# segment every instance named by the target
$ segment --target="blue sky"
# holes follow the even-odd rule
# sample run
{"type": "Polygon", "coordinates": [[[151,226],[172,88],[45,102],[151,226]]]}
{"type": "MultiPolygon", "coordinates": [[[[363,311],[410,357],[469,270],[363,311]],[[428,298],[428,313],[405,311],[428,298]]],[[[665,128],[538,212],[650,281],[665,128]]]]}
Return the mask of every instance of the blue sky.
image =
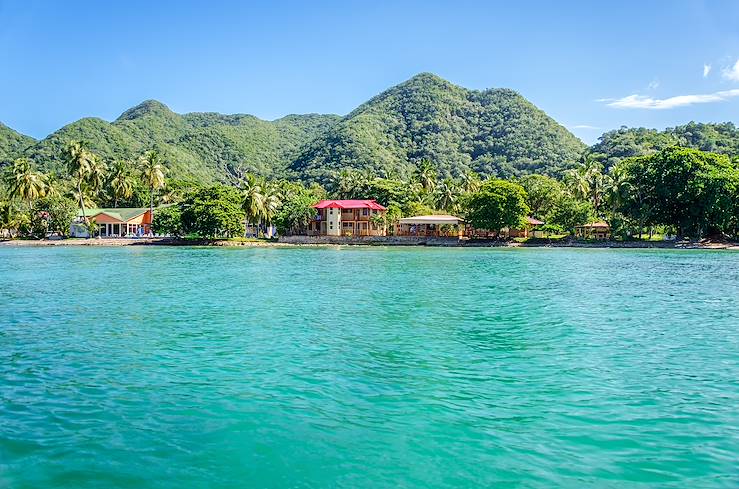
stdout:
{"type": "Polygon", "coordinates": [[[662,128],[691,121],[739,121],[739,1],[562,2],[410,1],[267,2],[250,4],[236,1],[78,2],[0,0],[0,121],[36,138],[87,115],[112,120],[126,109],[148,98],[160,100],[177,112],[206,111],[249,113],[268,120],[290,113],[319,112],[345,114],[376,93],[426,70],[470,89],[505,87],[515,89],[587,142],[592,143],[602,132],[624,125],[662,128]]]}

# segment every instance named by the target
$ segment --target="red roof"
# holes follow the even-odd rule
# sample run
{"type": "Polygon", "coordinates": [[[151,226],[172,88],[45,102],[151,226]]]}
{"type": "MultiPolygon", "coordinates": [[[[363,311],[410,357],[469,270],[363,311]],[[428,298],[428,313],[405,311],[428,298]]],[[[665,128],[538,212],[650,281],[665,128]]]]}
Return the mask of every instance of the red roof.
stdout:
{"type": "Polygon", "coordinates": [[[349,209],[366,208],[378,210],[386,210],[386,208],[378,203],[374,200],[321,200],[312,207],[319,209],[330,208],[349,209]]]}
{"type": "Polygon", "coordinates": [[[528,224],[534,226],[542,225],[545,224],[544,222],[537,219],[531,217],[527,217],[526,219],[528,224]]]}

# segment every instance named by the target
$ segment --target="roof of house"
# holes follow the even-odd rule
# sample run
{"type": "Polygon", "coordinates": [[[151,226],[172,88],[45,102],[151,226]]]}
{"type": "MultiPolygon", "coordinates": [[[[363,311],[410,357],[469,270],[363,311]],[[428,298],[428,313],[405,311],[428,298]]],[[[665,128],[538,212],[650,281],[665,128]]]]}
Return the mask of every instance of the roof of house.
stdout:
{"type": "Polygon", "coordinates": [[[526,217],[527,224],[535,226],[546,224],[544,222],[534,218],[530,217],[526,217]]]}
{"type": "MultiPolygon", "coordinates": [[[[101,214],[105,214],[113,218],[122,222],[125,222],[135,218],[149,211],[149,208],[93,208],[91,209],[86,209],[85,214],[88,218],[92,218],[101,214]]],[[[81,209],[78,214],[78,217],[83,217],[81,209]]]]}
{"type": "Polygon", "coordinates": [[[599,222],[595,222],[587,224],[581,226],[577,226],[577,227],[586,228],[610,228],[609,224],[604,221],[597,221],[599,222]]]}
{"type": "Polygon", "coordinates": [[[319,209],[330,208],[349,209],[366,208],[378,210],[386,210],[386,208],[374,200],[321,200],[312,207],[319,209]]]}
{"type": "Polygon", "coordinates": [[[464,221],[461,218],[450,215],[426,215],[422,216],[416,216],[399,219],[400,224],[408,224],[412,225],[417,224],[440,224],[438,225],[449,224],[455,225],[464,221]]]}

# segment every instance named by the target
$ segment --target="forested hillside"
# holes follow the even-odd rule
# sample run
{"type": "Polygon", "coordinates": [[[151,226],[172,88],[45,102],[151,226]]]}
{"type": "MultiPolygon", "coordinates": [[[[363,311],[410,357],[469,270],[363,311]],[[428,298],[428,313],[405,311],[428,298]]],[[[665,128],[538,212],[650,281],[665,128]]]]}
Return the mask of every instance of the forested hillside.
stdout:
{"type": "Polygon", "coordinates": [[[64,127],[30,148],[26,153],[44,170],[57,170],[61,164],[61,149],[68,140],[82,140],[88,142],[93,151],[109,161],[117,160],[132,161],[145,150],[155,148],[162,153],[172,176],[207,181],[227,180],[228,169],[237,167],[269,177],[276,172],[281,173],[292,155],[299,147],[315,137],[340,117],[332,115],[295,115],[269,122],[249,115],[224,115],[212,113],[194,113],[178,115],[158,101],[147,101],[126,111],[113,123],[94,118],[85,118],[64,127]]]}
{"type": "MultiPolygon", "coordinates": [[[[60,129],[39,142],[0,124],[0,163],[28,155],[42,171],[60,172],[62,148],[69,140],[83,140],[108,163],[119,160],[132,164],[147,149],[157,149],[163,156],[169,177],[205,182],[227,181],[234,172],[248,172],[271,178],[285,177],[324,183],[335,180],[341,170],[356,169],[382,177],[406,179],[426,160],[440,177],[459,177],[473,171],[484,177],[493,176],[506,178],[535,173],[558,177],[578,163],[587,148],[580,140],[516,92],[507,89],[469,90],[452,84],[432,74],[422,73],[374,97],[344,117],[318,114],[291,115],[269,122],[247,114],[189,113],[180,116],[158,101],[146,101],[126,111],[112,123],[96,118],[83,118],[60,129]]],[[[673,145],[727,154],[733,157],[739,155],[739,131],[732,123],[714,124],[690,123],[662,131],[640,128],[623,128],[605,133],[590,151],[609,168],[626,157],[650,154],[673,145]]]]}
{"type": "Polygon", "coordinates": [[[574,165],[585,148],[584,144],[543,112],[514,91],[505,89],[471,90],[456,86],[432,74],[424,73],[386,91],[363,104],[310,144],[289,167],[294,173],[308,179],[323,180],[338,171],[347,168],[366,169],[383,176],[403,176],[412,171],[421,160],[430,160],[441,176],[459,176],[471,169],[483,175],[507,177],[535,172],[559,176],[564,169],[574,165]]]}
{"type": "Polygon", "coordinates": [[[691,122],[685,125],[666,129],[662,131],[654,129],[623,127],[617,130],[610,131],[602,135],[597,143],[591,148],[591,152],[600,156],[608,169],[627,157],[652,154],[671,146],[678,146],[724,154],[734,157],[739,156],[739,130],[734,124],[729,122],[716,124],[691,122]]]}
{"type": "Polygon", "coordinates": [[[35,143],[34,139],[28,136],[23,135],[8,127],[0,122],[0,164],[14,159],[23,154],[27,147],[28,147],[35,143]]]}
{"type": "Polygon", "coordinates": [[[284,176],[306,180],[326,181],[344,169],[368,170],[382,176],[406,176],[423,160],[431,161],[441,176],[458,176],[473,170],[485,176],[511,176],[537,172],[558,176],[577,161],[585,146],[564,128],[514,91],[503,89],[475,91],[456,86],[432,74],[421,74],[376,96],[343,118],[335,115],[290,115],[274,121],[264,121],[250,115],[206,113],[176,114],[160,102],[147,101],[126,111],[112,123],[96,118],[85,118],[65,126],[39,142],[27,140],[18,144],[16,135],[0,134],[2,156],[7,160],[23,155],[32,158],[41,170],[50,171],[60,169],[62,147],[69,140],[85,140],[94,152],[109,161],[118,160],[131,161],[147,149],[156,148],[162,153],[172,176],[208,181],[225,181],[234,168],[270,177],[284,176]]]}

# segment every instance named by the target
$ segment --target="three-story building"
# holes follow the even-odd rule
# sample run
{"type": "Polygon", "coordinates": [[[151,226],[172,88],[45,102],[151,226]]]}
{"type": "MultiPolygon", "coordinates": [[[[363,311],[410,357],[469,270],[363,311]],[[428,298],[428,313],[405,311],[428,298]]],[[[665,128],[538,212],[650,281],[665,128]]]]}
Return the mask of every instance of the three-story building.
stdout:
{"type": "Polygon", "coordinates": [[[387,209],[374,200],[322,200],[313,206],[317,212],[315,219],[308,225],[308,235],[321,236],[386,236],[386,226],[378,220],[376,216],[384,216],[387,209]]]}

